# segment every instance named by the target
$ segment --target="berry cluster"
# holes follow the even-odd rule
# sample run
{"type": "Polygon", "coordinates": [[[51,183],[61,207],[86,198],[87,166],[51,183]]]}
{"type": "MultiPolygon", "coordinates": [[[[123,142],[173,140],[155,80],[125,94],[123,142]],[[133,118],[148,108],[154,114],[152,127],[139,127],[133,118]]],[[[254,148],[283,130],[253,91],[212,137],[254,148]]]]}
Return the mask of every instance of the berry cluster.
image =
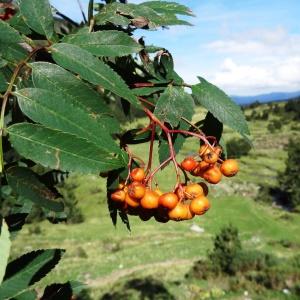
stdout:
{"type": "Polygon", "coordinates": [[[196,215],[202,215],[210,208],[210,204],[206,196],[208,192],[208,188],[205,183],[191,183],[187,185],[181,185],[173,192],[162,193],[159,187],[153,190],[145,185],[146,176],[143,168],[135,168],[130,173],[130,183],[126,184],[121,183],[116,191],[115,191],[110,195],[111,199],[119,204],[122,210],[129,214],[139,215],[141,219],[145,221],[154,216],[157,221],[166,222],[169,220],[173,220],[178,221],[191,219],[196,215]]]}
{"type": "MultiPolygon", "coordinates": [[[[208,195],[208,186],[203,182],[196,183],[190,182],[183,184],[178,184],[174,191],[163,193],[157,187],[152,190],[148,183],[149,178],[143,168],[134,168],[129,174],[128,180],[124,183],[120,183],[118,189],[111,193],[110,198],[119,205],[119,209],[131,215],[139,215],[141,219],[145,221],[154,216],[157,221],[162,222],[166,222],[170,220],[179,221],[192,219],[196,215],[203,215],[210,207],[210,203],[206,196],[208,195]]],[[[186,157],[179,166],[183,172],[189,172],[194,176],[200,176],[210,183],[215,184],[219,182],[223,175],[229,177],[234,176],[238,171],[238,166],[236,160],[230,159],[223,161],[220,159],[221,149],[219,146],[215,147],[207,144],[200,147],[199,154],[195,157],[186,157]]]]}
{"type": "Polygon", "coordinates": [[[12,4],[6,3],[0,3],[0,20],[6,21],[10,19],[14,16],[16,12],[12,4]]]}
{"type": "Polygon", "coordinates": [[[213,147],[207,144],[201,146],[199,150],[199,155],[195,157],[187,157],[182,161],[181,166],[184,170],[190,172],[190,174],[197,177],[201,177],[211,184],[218,184],[221,180],[223,175],[227,177],[231,177],[237,174],[238,170],[238,165],[236,160],[232,159],[224,160],[226,161],[221,160],[220,155],[222,151],[221,147],[217,146],[213,147]]]}
{"type": "Polygon", "coordinates": [[[144,110],[149,119],[149,125],[141,130],[140,133],[151,131],[151,136],[149,150],[149,157],[147,167],[144,161],[130,151],[127,145],[123,146],[129,155],[128,174],[125,182],[120,183],[117,189],[113,190],[109,190],[109,196],[108,200],[113,202],[119,210],[126,214],[135,215],[139,215],[142,220],[148,220],[153,216],[158,222],[166,222],[170,220],[179,221],[192,219],[196,215],[202,215],[210,208],[210,204],[207,198],[208,192],[208,186],[203,182],[194,183],[190,180],[189,174],[197,177],[201,177],[211,184],[217,184],[221,179],[223,175],[229,177],[234,176],[238,171],[238,166],[236,161],[232,159],[223,161],[221,158],[222,148],[217,145],[217,139],[212,136],[205,136],[203,132],[193,124],[184,119],[190,125],[199,132],[174,129],[169,128],[148,109],[144,107],[144,110]],[[195,137],[203,143],[196,156],[186,158],[180,163],[177,162],[175,149],[173,143],[173,137],[178,134],[195,137]],[[167,141],[169,149],[169,157],[153,170],[152,168],[153,154],[153,150],[157,126],[162,131],[167,141]],[[176,182],[173,190],[165,193],[161,192],[155,180],[155,174],[171,162],[173,163],[176,177],[176,182]],[[133,164],[140,161],[139,167],[132,169],[133,164]],[[185,180],[183,184],[181,177],[181,172],[184,176],[185,180]],[[153,180],[157,186],[153,189],[153,180]]]}

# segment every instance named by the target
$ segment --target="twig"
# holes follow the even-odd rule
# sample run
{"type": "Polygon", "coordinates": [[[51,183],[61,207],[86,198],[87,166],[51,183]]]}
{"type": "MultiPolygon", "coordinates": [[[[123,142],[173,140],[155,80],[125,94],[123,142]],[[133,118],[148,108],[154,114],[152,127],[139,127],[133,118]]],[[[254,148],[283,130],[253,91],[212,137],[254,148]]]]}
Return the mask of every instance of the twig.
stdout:
{"type": "Polygon", "coordinates": [[[55,7],[51,6],[54,11],[54,13],[61,17],[62,18],[70,23],[76,27],[80,26],[79,25],[78,23],[71,19],[67,16],[57,10],[55,7]]]}
{"type": "Polygon", "coordinates": [[[94,0],[90,0],[89,2],[88,9],[88,24],[91,25],[91,22],[93,19],[94,3],[94,0]]]}
{"type": "Polygon", "coordinates": [[[80,8],[84,22],[85,23],[87,23],[87,21],[83,8],[80,0],[77,0],[77,2],[80,8]]]}

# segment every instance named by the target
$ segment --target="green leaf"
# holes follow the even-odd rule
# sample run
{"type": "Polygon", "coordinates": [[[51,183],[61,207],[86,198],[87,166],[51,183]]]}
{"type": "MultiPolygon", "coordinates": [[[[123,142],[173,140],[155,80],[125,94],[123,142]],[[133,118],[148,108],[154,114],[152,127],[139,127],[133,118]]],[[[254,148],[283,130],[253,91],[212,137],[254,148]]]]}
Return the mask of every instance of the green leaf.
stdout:
{"type": "Polygon", "coordinates": [[[178,14],[184,14],[181,12],[187,12],[186,7],[182,6],[183,7],[177,6],[178,7],[165,6],[165,9],[161,4],[160,7],[155,2],[156,9],[153,9],[151,6],[144,3],[138,5],[132,4],[112,3],[105,6],[95,17],[96,24],[101,25],[109,23],[113,23],[113,24],[126,27],[131,24],[139,28],[149,27],[150,28],[156,28],[161,26],[176,25],[190,25],[187,21],[183,20],[179,20],[176,16],[174,11],[177,11],[178,14]]]}
{"type": "Polygon", "coordinates": [[[154,93],[160,92],[164,90],[166,88],[164,87],[145,87],[141,88],[136,88],[131,91],[135,94],[133,95],[140,96],[148,96],[154,93]]]}
{"type": "Polygon", "coordinates": [[[54,20],[52,14],[51,7],[48,0],[20,0],[20,5],[19,5],[21,13],[26,24],[32,29],[38,33],[46,36],[48,40],[53,40],[55,36],[54,29],[54,20]]]}
{"type": "Polygon", "coordinates": [[[112,30],[105,31],[101,31],[89,33],[84,33],[67,35],[62,41],[65,43],[73,44],[79,46],[84,49],[97,56],[106,56],[110,57],[123,56],[128,55],[132,53],[139,52],[142,48],[136,41],[125,33],[120,31],[112,30]]]}
{"type": "Polygon", "coordinates": [[[19,43],[23,41],[23,39],[20,35],[19,32],[9,25],[8,23],[1,20],[0,21],[0,33],[1,31],[0,38],[0,43],[6,44],[13,43],[19,43]]]}
{"type": "Polygon", "coordinates": [[[27,199],[41,207],[57,212],[61,212],[64,210],[64,206],[60,199],[57,199],[56,195],[48,189],[45,185],[40,182],[38,178],[34,172],[27,168],[21,167],[12,167],[8,169],[6,174],[7,176],[8,183],[15,193],[27,199]]]}
{"type": "Polygon", "coordinates": [[[185,15],[194,16],[193,12],[187,7],[184,5],[179,4],[175,2],[159,1],[149,1],[141,4],[139,5],[143,5],[149,7],[159,13],[165,13],[178,14],[185,15]]]}
{"type": "Polygon", "coordinates": [[[201,77],[198,77],[201,83],[192,86],[192,90],[193,96],[196,102],[200,104],[214,115],[219,121],[237,131],[242,135],[248,135],[250,134],[247,123],[245,119],[244,115],[240,107],[236,104],[221,90],[201,77]]]}
{"type": "Polygon", "coordinates": [[[162,19],[159,23],[160,26],[164,26],[179,25],[194,26],[189,22],[184,20],[178,19],[176,15],[170,14],[166,14],[164,15],[163,15],[162,19]]]}
{"type": "Polygon", "coordinates": [[[5,92],[7,88],[8,84],[7,85],[7,80],[5,76],[1,71],[0,74],[0,92],[5,92]]]}
{"type": "Polygon", "coordinates": [[[84,79],[96,85],[100,85],[104,88],[110,91],[127,100],[136,107],[141,107],[136,97],[132,93],[122,78],[107,65],[103,62],[95,57],[87,51],[77,46],[63,43],[60,44],[56,44],[52,46],[52,55],[54,59],[58,64],[67,69],[71,71],[80,75],[84,79]]]}
{"type": "Polygon", "coordinates": [[[2,223],[0,227],[0,286],[2,282],[4,277],[4,276],[9,257],[11,244],[8,227],[5,221],[3,221],[5,220],[0,218],[0,220],[2,223]]]}
{"type": "MultiPolygon", "coordinates": [[[[169,156],[170,155],[169,151],[169,147],[168,142],[164,139],[161,138],[160,140],[158,153],[159,155],[159,159],[160,163],[164,162],[169,156]]],[[[186,137],[180,134],[175,134],[172,139],[173,141],[173,147],[176,154],[178,154],[182,147],[186,139],[186,137]]],[[[185,122],[181,120],[178,127],[175,129],[183,130],[187,130],[189,129],[189,125],[185,122]]]]}
{"type": "Polygon", "coordinates": [[[38,297],[36,291],[30,290],[32,291],[26,291],[22,293],[15,297],[14,298],[13,300],[34,300],[38,299],[38,297]]]}
{"type": "Polygon", "coordinates": [[[0,43],[0,50],[1,56],[7,60],[8,61],[16,64],[17,63],[22,60],[26,58],[27,54],[27,53],[20,45],[16,44],[9,44],[1,45],[0,43]]]}
{"type": "Polygon", "coordinates": [[[5,277],[3,282],[0,287],[0,291],[1,299],[10,299],[18,295],[30,286],[37,282],[49,273],[55,266],[60,260],[64,250],[58,249],[49,249],[45,250],[40,250],[31,252],[24,255],[9,263],[7,267],[5,277]]]}
{"type": "Polygon", "coordinates": [[[194,102],[192,97],[183,90],[185,89],[169,86],[160,97],[156,105],[154,112],[155,115],[162,121],[170,123],[175,128],[179,123],[182,116],[190,121],[194,111],[194,102]]]}
{"type": "Polygon", "coordinates": [[[19,124],[15,124],[7,129],[10,140],[16,150],[23,156],[43,165],[43,166],[64,171],[72,171],[89,174],[99,174],[99,172],[103,172],[122,167],[127,163],[124,159],[123,155],[116,155],[96,146],[96,145],[86,140],[73,135],[55,130],[40,125],[32,124],[23,123],[19,124]]]}
{"type": "Polygon", "coordinates": [[[8,62],[4,59],[1,57],[1,52],[0,55],[0,69],[6,66],[8,62]]]}
{"type": "Polygon", "coordinates": [[[32,78],[35,87],[49,90],[50,91],[54,90],[60,93],[63,97],[72,98],[74,105],[79,106],[89,114],[101,116],[106,124],[107,131],[111,133],[120,132],[119,124],[113,116],[113,114],[106,104],[102,96],[91,88],[76,76],[57,65],[44,62],[31,63],[32,71],[32,78]]]}
{"type": "Polygon", "coordinates": [[[24,21],[24,20],[20,12],[17,12],[8,22],[9,24],[18,31],[26,35],[29,35],[31,32],[30,28],[27,25],[24,21]]]}
{"type": "Polygon", "coordinates": [[[121,26],[127,27],[131,22],[131,20],[121,15],[116,13],[115,7],[110,4],[109,5],[105,5],[101,12],[94,16],[95,22],[98,25],[105,25],[109,23],[110,23],[121,26]]]}
{"type": "Polygon", "coordinates": [[[106,123],[110,121],[111,117],[104,114],[94,114],[83,109],[81,105],[76,105],[77,103],[73,101],[73,98],[66,95],[63,98],[59,92],[36,88],[26,88],[13,93],[17,96],[19,105],[23,113],[34,121],[42,124],[47,127],[60,130],[64,132],[70,133],[86,139],[96,144],[100,148],[117,153],[121,153],[120,149],[112,138],[107,128],[106,123]]]}

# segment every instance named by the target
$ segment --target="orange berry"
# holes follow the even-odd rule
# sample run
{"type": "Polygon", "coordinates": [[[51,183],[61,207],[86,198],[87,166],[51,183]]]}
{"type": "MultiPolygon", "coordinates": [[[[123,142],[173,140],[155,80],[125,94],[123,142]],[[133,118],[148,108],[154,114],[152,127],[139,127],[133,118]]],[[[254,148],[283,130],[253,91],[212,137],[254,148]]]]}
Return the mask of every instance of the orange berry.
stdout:
{"type": "Polygon", "coordinates": [[[144,185],[139,182],[135,181],[128,186],[128,194],[131,198],[140,199],[145,195],[146,189],[144,185]]]}
{"type": "Polygon", "coordinates": [[[210,207],[210,204],[208,200],[205,196],[199,196],[201,197],[197,197],[192,200],[189,206],[190,211],[195,214],[197,215],[201,215],[205,213],[210,207]]]}
{"type": "Polygon", "coordinates": [[[184,190],[184,192],[188,199],[189,198],[194,198],[196,197],[204,194],[203,191],[202,187],[198,184],[197,183],[193,183],[188,185],[187,185],[184,190]]]}
{"type": "Polygon", "coordinates": [[[198,184],[202,187],[204,195],[205,196],[207,196],[209,191],[208,186],[203,182],[199,182],[198,184]]]}
{"type": "Polygon", "coordinates": [[[199,162],[197,167],[193,170],[192,175],[195,176],[203,177],[203,173],[210,167],[210,164],[205,161],[200,161],[202,162],[199,162]]]}
{"type": "Polygon", "coordinates": [[[168,215],[171,220],[179,221],[184,220],[187,216],[187,212],[186,208],[183,203],[178,203],[176,207],[170,211],[169,211],[168,215]]]}
{"type": "Polygon", "coordinates": [[[183,199],[185,197],[184,192],[184,190],[185,186],[181,185],[181,189],[179,186],[176,190],[176,192],[175,192],[178,198],[179,199],[183,199]]]}
{"type": "Polygon", "coordinates": [[[239,169],[237,161],[233,159],[228,159],[223,162],[220,168],[221,171],[224,176],[229,177],[235,176],[238,173],[239,169]]]}
{"type": "Polygon", "coordinates": [[[212,148],[207,144],[203,144],[205,145],[201,145],[201,147],[200,147],[198,152],[201,157],[208,153],[212,151],[212,148]]]}
{"type": "Polygon", "coordinates": [[[159,196],[160,196],[164,193],[158,188],[157,188],[153,191],[159,196]]]}
{"type": "Polygon", "coordinates": [[[214,151],[210,151],[212,152],[207,153],[204,155],[203,156],[203,160],[208,163],[211,164],[213,164],[217,162],[219,157],[214,151]]]}
{"type": "Polygon", "coordinates": [[[125,182],[120,182],[118,185],[118,189],[123,190],[125,186],[125,182]]]}
{"type": "Polygon", "coordinates": [[[125,202],[129,205],[127,206],[133,207],[137,207],[139,206],[139,202],[135,199],[130,197],[128,194],[129,193],[126,193],[125,200],[125,202]]]}
{"type": "Polygon", "coordinates": [[[145,176],[145,174],[144,169],[140,168],[134,168],[130,173],[130,177],[132,181],[138,181],[140,182],[144,180],[145,176]]]}
{"type": "Polygon", "coordinates": [[[154,216],[155,220],[158,222],[163,223],[167,223],[170,219],[168,215],[168,212],[164,209],[162,209],[158,208],[155,213],[154,216]]]}
{"type": "Polygon", "coordinates": [[[146,221],[150,220],[153,215],[153,211],[148,209],[140,208],[139,211],[139,216],[142,221],[146,221]]]}
{"type": "Polygon", "coordinates": [[[181,167],[186,171],[190,172],[196,168],[198,164],[193,157],[188,157],[184,159],[181,163],[181,167]]]}
{"type": "Polygon", "coordinates": [[[219,156],[220,156],[222,152],[222,148],[220,146],[216,146],[215,148],[214,146],[214,152],[219,156]]]}
{"type": "Polygon", "coordinates": [[[186,210],[186,216],[185,214],[184,220],[189,220],[191,219],[196,215],[190,210],[189,205],[190,204],[183,204],[184,206],[185,212],[186,210]]]}
{"type": "Polygon", "coordinates": [[[203,178],[208,182],[212,184],[216,184],[220,182],[222,177],[222,174],[220,170],[217,166],[211,166],[210,168],[206,170],[203,174],[203,178]]]}
{"type": "Polygon", "coordinates": [[[141,200],[141,206],[146,209],[154,209],[158,207],[159,205],[159,198],[158,194],[153,191],[149,190],[146,190],[144,197],[141,200]]]}
{"type": "Polygon", "coordinates": [[[122,190],[118,190],[114,192],[110,195],[110,196],[113,201],[119,202],[123,202],[125,199],[126,193],[122,190]]]}
{"type": "Polygon", "coordinates": [[[175,193],[169,192],[164,194],[159,197],[159,205],[168,209],[173,210],[171,209],[175,208],[179,201],[178,197],[175,193]]]}

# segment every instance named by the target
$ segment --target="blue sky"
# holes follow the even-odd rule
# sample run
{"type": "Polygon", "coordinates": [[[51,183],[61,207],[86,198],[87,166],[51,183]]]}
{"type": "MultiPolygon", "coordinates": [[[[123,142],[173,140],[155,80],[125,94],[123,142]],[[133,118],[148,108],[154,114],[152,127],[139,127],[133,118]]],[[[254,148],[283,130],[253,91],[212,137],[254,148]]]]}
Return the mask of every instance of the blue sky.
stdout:
{"type": "MultiPolygon", "coordinates": [[[[216,84],[232,95],[252,95],[277,91],[300,91],[300,0],[177,0],[176,2],[189,6],[197,16],[189,19],[193,27],[178,26],[172,27],[168,30],[159,30],[151,32],[143,31],[137,32],[136,37],[145,36],[146,44],[153,44],[167,48],[174,56],[176,71],[189,83],[197,83],[197,76],[201,76],[216,84]]],[[[77,20],[81,20],[81,15],[76,0],[49,0],[56,8],[77,20]]],[[[139,3],[144,2],[139,0],[129,0],[129,3],[139,3]]],[[[81,0],[82,4],[86,7],[89,0],[81,0]]]]}

